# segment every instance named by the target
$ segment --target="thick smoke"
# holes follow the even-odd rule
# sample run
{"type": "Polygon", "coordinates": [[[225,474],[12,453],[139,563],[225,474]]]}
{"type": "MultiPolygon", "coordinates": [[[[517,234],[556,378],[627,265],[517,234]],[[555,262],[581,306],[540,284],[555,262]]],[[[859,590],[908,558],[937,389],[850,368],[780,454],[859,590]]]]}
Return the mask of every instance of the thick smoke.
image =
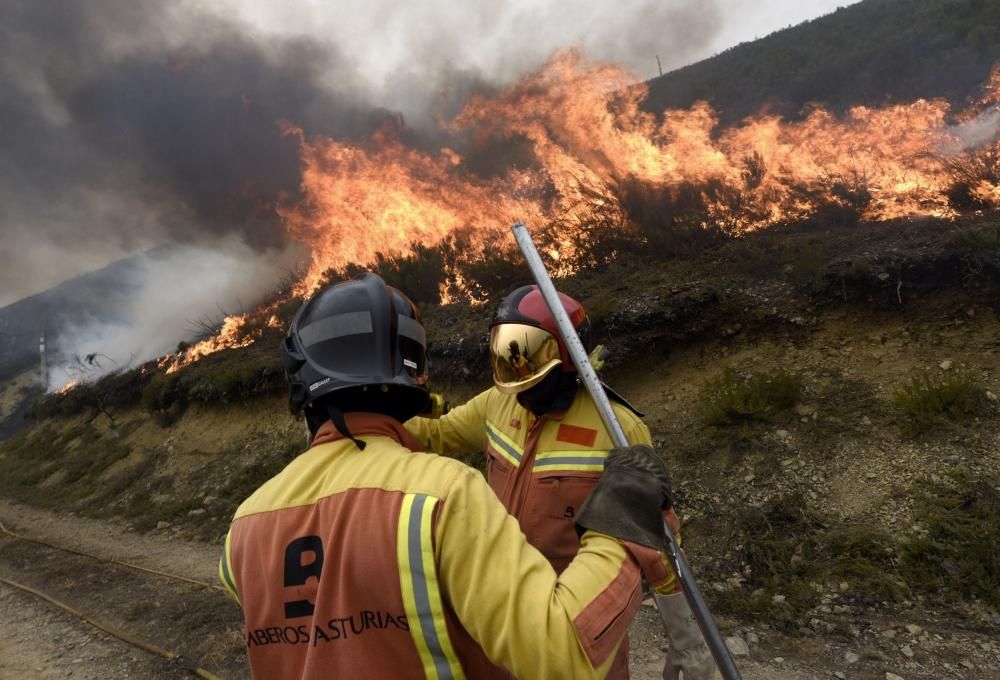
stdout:
{"type": "Polygon", "coordinates": [[[114,370],[131,367],[148,359],[176,350],[179,338],[196,334],[206,327],[216,324],[226,315],[247,311],[273,290],[274,281],[290,274],[296,266],[295,248],[288,249],[278,258],[262,258],[244,243],[231,239],[210,249],[194,245],[165,245],[132,259],[116,278],[117,284],[132,292],[121,298],[112,310],[100,309],[97,313],[65,322],[49,340],[52,362],[49,378],[49,389],[57,389],[72,380],[89,380],[114,370]]]}
{"type": "Polygon", "coordinates": [[[950,131],[959,139],[962,151],[974,150],[993,143],[1000,137],[1000,107],[993,107],[973,118],[960,124],[951,127],[950,131]]]}
{"type": "Polygon", "coordinates": [[[161,241],[209,241],[232,232],[258,250],[284,247],[284,236],[273,207],[280,198],[297,191],[298,163],[294,140],[283,137],[277,123],[285,118],[316,132],[341,136],[368,134],[390,116],[368,105],[360,86],[334,47],[306,38],[264,38],[210,16],[185,11],[176,3],[147,0],[92,0],[54,4],[15,0],[0,9],[0,126],[4,131],[0,156],[0,223],[4,228],[4,246],[0,260],[3,301],[10,301],[129,251],[161,241]]]}
{"type": "Polygon", "coordinates": [[[416,5],[378,0],[293,5],[259,0],[219,0],[209,7],[194,0],[5,0],[0,6],[0,304],[7,304],[165,241],[216,253],[227,262],[244,261],[243,270],[219,265],[217,277],[193,285],[190,267],[163,268],[151,277],[158,283],[132,287],[134,308],[154,311],[62,332],[62,350],[69,355],[100,352],[145,359],[187,335],[179,315],[198,316],[198,304],[213,310],[233,299],[251,300],[282,276],[289,243],[274,207],[297,198],[300,176],[296,139],[281,133],[284,120],[307,133],[362,140],[383,125],[404,123],[403,138],[424,148],[461,145],[440,129],[472,94],[496,89],[544,61],[555,49],[576,46],[593,58],[653,65],[658,54],[666,67],[680,63],[717,34],[720,14],[714,2],[627,0],[612,7],[605,4],[447,2],[440,0],[416,5]],[[173,288],[172,304],[164,305],[157,292],[173,288]]]}

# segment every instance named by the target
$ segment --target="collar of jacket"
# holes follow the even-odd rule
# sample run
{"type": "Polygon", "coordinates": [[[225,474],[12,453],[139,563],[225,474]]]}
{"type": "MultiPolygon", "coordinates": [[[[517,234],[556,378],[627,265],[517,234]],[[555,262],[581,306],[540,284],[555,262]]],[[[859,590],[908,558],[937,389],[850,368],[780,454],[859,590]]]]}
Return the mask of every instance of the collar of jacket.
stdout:
{"type": "MultiPolygon", "coordinates": [[[[411,451],[418,451],[422,449],[416,438],[411,434],[395,419],[385,415],[367,412],[350,412],[344,414],[346,424],[352,436],[357,437],[365,435],[385,436],[391,438],[411,451]]],[[[345,437],[329,419],[317,431],[311,443],[311,447],[326,443],[345,439],[345,437]]]]}

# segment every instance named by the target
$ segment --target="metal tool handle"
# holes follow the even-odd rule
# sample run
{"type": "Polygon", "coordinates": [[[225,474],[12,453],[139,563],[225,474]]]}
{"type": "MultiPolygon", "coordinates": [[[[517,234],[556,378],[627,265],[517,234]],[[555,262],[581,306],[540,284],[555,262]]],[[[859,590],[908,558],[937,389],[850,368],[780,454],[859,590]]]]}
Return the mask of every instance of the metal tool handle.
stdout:
{"type": "MultiPolygon", "coordinates": [[[[553,317],[581,380],[591,396],[616,447],[628,447],[629,442],[598,377],[588,358],[587,353],[563,307],[553,283],[526,227],[521,221],[512,226],[515,239],[522,252],[543,297],[553,317]]],[[[664,521],[664,529],[667,545],[666,553],[700,629],[722,675],[727,680],[741,680],[741,676],[697,585],[684,555],[678,548],[675,537],[669,526],[664,521]]]]}

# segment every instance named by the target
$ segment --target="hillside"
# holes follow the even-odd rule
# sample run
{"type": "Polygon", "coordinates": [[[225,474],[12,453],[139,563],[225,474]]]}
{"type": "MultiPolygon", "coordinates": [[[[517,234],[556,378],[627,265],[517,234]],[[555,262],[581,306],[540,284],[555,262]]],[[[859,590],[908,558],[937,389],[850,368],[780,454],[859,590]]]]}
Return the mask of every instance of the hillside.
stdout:
{"type": "Polygon", "coordinates": [[[958,104],[978,95],[980,85],[987,79],[992,65],[1000,59],[1000,5],[989,0],[866,0],[817,19],[773,33],[762,39],[736,46],[714,57],[650,80],[646,109],[657,112],[667,108],[686,108],[698,100],[709,100],[728,124],[756,112],[765,105],[775,112],[794,115],[807,103],[819,102],[837,111],[858,104],[874,105],[940,96],[958,104]]]}
{"type": "MultiPolygon", "coordinates": [[[[486,146],[478,153],[526,157],[502,171],[534,173],[543,190],[530,225],[548,263],[566,272],[556,284],[583,302],[609,358],[601,375],[641,410],[674,480],[684,544],[695,574],[747,680],[1000,678],[1000,164],[1000,140],[955,150],[939,144],[955,114],[939,102],[892,108],[865,121],[823,114],[802,122],[799,113],[812,100],[836,109],[934,96],[960,102],[977,95],[1000,54],[1000,4],[994,0],[867,0],[653,80],[645,109],[658,111],[707,99],[729,123],[765,107],[789,118],[722,130],[703,106],[678,114],[675,128],[655,129],[616,71],[565,53],[506,93],[474,102],[486,146]],[[758,134],[779,144],[737,144],[758,134]],[[558,152],[554,166],[542,163],[538,151],[558,152]]],[[[41,318],[117,317],[121,291],[109,269],[0,310],[0,578],[35,588],[183,657],[168,662],[128,647],[21,591],[0,586],[0,605],[19,616],[0,617],[0,678],[186,678],[192,662],[228,678],[248,676],[239,610],[213,582],[221,543],[237,505],[303,450],[304,425],[290,416],[278,348],[300,300],[291,295],[292,279],[251,314],[232,316],[206,346],[181,342],[169,356],[36,400],[34,347],[41,318]]],[[[324,180],[297,220],[310,228],[315,282],[339,279],[366,269],[351,260],[323,258],[350,237],[378,244],[383,213],[444,215],[460,226],[443,238],[373,252],[373,269],[417,300],[427,329],[432,388],[457,405],[488,387],[487,330],[497,296],[531,280],[520,257],[496,230],[475,231],[520,184],[470,175],[457,155],[426,155],[387,136],[362,149],[303,137],[303,179],[324,180]],[[483,212],[454,212],[437,194],[451,194],[483,212]],[[371,159],[371,176],[334,160],[371,159]]],[[[631,627],[633,678],[659,679],[665,639],[648,601],[631,627]]],[[[120,263],[128,279],[142,279],[141,260],[120,263]]],[[[460,458],[482,471],[483,452],[467,451],[460,458]]],[[[984,102],[968,115],[994,123],[984,102]]],[[[402,220],[397,235],[417,238],[402,220]]]]}
{"type": "MultiPolygon", "coordinates": [[[[1000,499],[1000,426],[996,399],[1000,384],[1000,221],[987,218],[956,224],[932,220],[841,227],[819,234],[808,228],[763,232],[673,260],[636,257],[559,282],[584,301],[613,356],[606,377],[641,407],[676,480],[687,545],[696,572],[727,635],[742,637],[749,645],[748,677],[798,678],[843,671],[872,679],[893,671],[906,678],[993,677],[1000,669],[1000,567],[993,549],[1000,499]]],[[[148,397],[130,403],[99,391],[126,389],[112,378],[87,391],[50,400],[32,427],[0,447],[0,494],[23,503],[99,519],[127,535],[144,532],[152,539],[219,541],[236,503],[301,450],[301,425],[286,415],[270,343],[214,355],[180,371],[169,390],[147,377],[125,391],[170,395],[170,404],[148,397]],[[218,389],[220,370],[238,365],[252,367],[227,392],[218,389]]],[[[425,307],[435,384],[457,403],[486,386],[484,344],[488,306],[425,307]]],[[[241,652],[236,636],[176,638],[230,673],[240,674],[241,652]]],[[[662,642],[646,610],[635,629],[637,668],[652,673],[662,642]]],[[[96,575],[74,592],[112,617],[128,616],[105,601],[108,590],[96,575]]],[[[0,571],[35,584],[45,577],[19,558],[0,561],[0,571]]],[[[232,622],[230,606],[222,599],[184,616],[217,616],[232,622]]],[[[3,553],[19,557],[24,552],[13,542],[3,553]]]]}

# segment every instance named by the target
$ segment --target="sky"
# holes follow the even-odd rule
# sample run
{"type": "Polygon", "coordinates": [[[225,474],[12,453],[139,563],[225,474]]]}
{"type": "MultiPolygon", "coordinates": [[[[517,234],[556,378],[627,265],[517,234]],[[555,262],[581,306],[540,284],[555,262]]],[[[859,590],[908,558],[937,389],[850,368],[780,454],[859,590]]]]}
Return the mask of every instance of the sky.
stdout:
{"type": "Polygon", "coordinates": [[[237,16],[259,30],[281,34],[307,33],[339,44],[356,65],[359,74],[374,85],[384,101],[404,109],[407,102],[392,102],[399,82],[413,72],[467,70],[481,71],[503,80],[512,80],[545,60],[554,49],[571,46],[581,47],[589,58],[625,64],[642,80],[657,76],[657,55],[665,72],[708,57],[730,47],[832,12],[857,0],[581,0],[518,0],[499,2],[437,0],[409,3],[380,0],[342,0],[335,3],[313,0],[285,3],[268,0],[218,0],[232,16],[237,16]]]}

